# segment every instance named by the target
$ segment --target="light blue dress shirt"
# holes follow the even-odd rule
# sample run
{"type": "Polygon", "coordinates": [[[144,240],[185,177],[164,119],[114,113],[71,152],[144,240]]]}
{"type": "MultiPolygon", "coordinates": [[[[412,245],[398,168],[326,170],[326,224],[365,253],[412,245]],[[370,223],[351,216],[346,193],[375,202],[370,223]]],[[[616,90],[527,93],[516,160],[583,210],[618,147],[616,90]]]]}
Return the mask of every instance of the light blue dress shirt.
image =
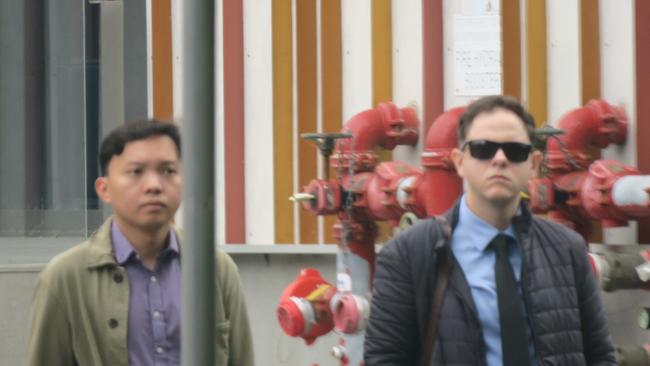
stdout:
{"type": "MultiPolygon", "coordinates": [[[[471,292],[478,314],[486,347],[486,360],[488,366],[502,366],[502,356],[499,315],[494,267],[496,259],[494,249],[488,246],[493,238],[500,233],[506,234],[518,242],[512,224],[505,231],[500,231],[474,214],[467,205],[465,195],[462,196],[460,204],[459,219],[452,236],[452,251],[463,272],[470,287],[471,292]]],[[[522,259],[520,245],[511,245],[509,257],[517,282],[518,289],[521,294],[521,273],[522,259]]],[[[530,366],[538,365],[535,359],[534,347],[530,335],[530,326],[527,330],[529,341],[530,366]]]]}

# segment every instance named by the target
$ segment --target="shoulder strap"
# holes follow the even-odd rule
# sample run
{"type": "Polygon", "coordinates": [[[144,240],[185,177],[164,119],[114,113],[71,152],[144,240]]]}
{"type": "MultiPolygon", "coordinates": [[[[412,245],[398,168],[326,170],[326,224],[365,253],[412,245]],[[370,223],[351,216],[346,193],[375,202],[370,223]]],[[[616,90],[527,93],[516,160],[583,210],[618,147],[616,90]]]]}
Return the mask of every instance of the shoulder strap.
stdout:
{"type": "MultiPolygon", "coordinates": [[[[419,362],[419,366],[430,366],[432,361],[433,351],[438,335],[438,327],[444,295],[453,263],[450,249],[447,249],[442,252],[437,261],[435,287],[434,287],[431,311],[429,316],[425,339],[422,345],[422,349],[419,362]]],[[[444,216],[435,216],[438,222],[441,230],[447,241],[451,239],[451,227],[444,216]]]]}

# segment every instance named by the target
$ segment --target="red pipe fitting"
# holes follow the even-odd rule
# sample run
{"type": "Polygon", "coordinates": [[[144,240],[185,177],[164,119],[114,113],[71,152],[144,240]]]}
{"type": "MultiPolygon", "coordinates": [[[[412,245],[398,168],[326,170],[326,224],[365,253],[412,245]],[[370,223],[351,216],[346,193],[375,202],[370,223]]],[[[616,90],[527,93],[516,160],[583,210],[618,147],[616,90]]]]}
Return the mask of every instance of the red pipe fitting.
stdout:
{"type": "Polygon", "coordinates": [[[591,164],[588,171],[578,171],[556,176],[554,180],[543,178],[529,181],[529,187],[530,205],[533,212],[538,213],[549,212],[549,218],[564,224],[577,230],[585,237],[589,236],[591,227],[590,220],[599,220],[605,228],[626,226],[629,220],[641,218],[650,216],[650,176],[640,174],[639,170],[614,160],[600,160],[591,164]],[[562,202],[556,202],[557,195],[563,195],[562,202]]]}
{"type": "Polygon", "coordinates": [[[650,216],[650,209],[648,205],[648,192],[644,190],[650,188],[650,178],[641,175],[639,170],[614,160],[599,160],[590,166],[589,171],[581,185],[580,194],[581,203],[590,218],[600,220],[604,227],[610,227],[627,226],[627,220],[650,216]],[[635,190],[640,191],[641,197],[635,199],[635,190]],[[639,187],[643,180],[645,180],[645,186],[639,187]],[[631,180],[632,176],[636,178],[631,180]]]}
{"type": "Polygon", "coordinates": [[[391,226],[397,226],[402,214],[410,208],[414,208],[422,213],[421,207],[408,192],[412,191],[409,184],[422,174],[420,170],[400,161],[381,162],[375,169],[373,173],[363,173],[357,174],[351,179],[352,185],[349,189],[355,196],[354,207],[365,209],[372,220],[388,221],[391,226]]]}
{"type": "Polygon", "coordinates": [[[302,202],[303,208],[311,212],[315,215],[329,215],[336,214],[341,208],[341,196],[342,196],[340,184],[334,180],[324,181],[326,180],[312,180],[308,185],[303,187],[303,192],[313,195],[314,199],[307,200],[302,202]]]}
{"type": "Polygon", "coordinates": [[[542,178],[538,179],[531,179],[528,183],[529,206],[532,212],[539,214],[540,213],[545,213],[555,208],[555,189],[552,180],[549,178],[542,178]]]}
{"type": "Polygon", "coordinates": [[[556,126],[564,131],[564,135],[549,139],[547,146],[547,165],[552,175],[568,172],[578,169],[586,169],[592,160],[587,151],[590,147],[605,148],[611,143],[620,144],[624,143],[627,135],[628,118],[621,107],[613,106],[602,100],[591,100],[583,107],[572,110],[563,116],[556,126]]]}
{"type": "Polygon", "coordinates": [[[350,293],[346,293],[336,299],[333,304],[332,309],[335,327],[340,331],[346,334],[353,334],[366,329],[370,308],[370,303],[366,298],[356,295],[350,293]]]}
{"type": "Polygon", "coordinates": [[[462,193],[462,180],[457,174],[451,158],[451,151],[458,147],[457,134],[457,127],[461,116],[465,111],[466,107],[457,107],[443,113],[434,121],[428,130],[424,148],[421,158],[421,163],[424,168],[423,178],[413,185],[417,187],[417,201],[424,203],[426,215],[431,216],[442,214],[452,206],[455,201],[462,193]]]}
{"type": "Polygon", "coordinates": [[[334,325],[330,305],[330,300],[337,291],[333,286],[322,278],[318,270],[308,268],[301,271],[294,281],[286,288],[281,296],[277,311],[277,317],[280,325],[285,333],[292,337],[302,337],[308,345],[313,343],[316,338],[329,332],[333,329],[334,325]]]}
{"type": "Polygon", "coordinates": [[[336,168],[348,168],[352,162],[356,172],[372,170],[378,161],[377,155],[373,151],[375,147],[381,147],[387,150],[391,150],[397,145],[408,145],[415,146],[418,141],[418,130],[419,122],[413,108],[399,108],[391,102],[380,103],[376,108],[358,113],[345,123],[342,131],[353,135],[352,139],[339,140],[334,153],[330,158],[331,165],[336,168]]]}

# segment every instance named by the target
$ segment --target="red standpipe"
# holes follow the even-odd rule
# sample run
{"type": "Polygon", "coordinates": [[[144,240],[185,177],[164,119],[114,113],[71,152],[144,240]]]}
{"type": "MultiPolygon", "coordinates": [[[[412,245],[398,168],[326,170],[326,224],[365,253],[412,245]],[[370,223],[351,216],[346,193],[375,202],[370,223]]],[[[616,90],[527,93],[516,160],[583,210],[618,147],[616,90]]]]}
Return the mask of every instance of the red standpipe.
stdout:
{"type": "Polygon", "coordinates": [[[390,151],[397,145],[406,145],[415,146],[418,141],[419,121],[413,108],[399,108],[391,102],[380,103],[376,108],[358,113],[346,122],[341,132],[353,134],[353,138],[338,141],[334,153],[330,158],[331,166],[336,167],[343,167],[348,168],[350,163],[354,162],[354,172],[373,170],[378,162],[378,158],[374,151],[377,146],[390,151]]]}
{"type": "Polygon", "coordinates": [[[618,182],[625,182],[628,187],[632,181],[628,178],[621,180],[623,176],[640,175],[639,171],[613,160],[604,160],[594,163],[588,149],[607,147],[611,143],[624,144],[627,134],[628,119],[622,107],[613,106],[602,100],[591,100],[583,107],[575,109],[565,114],[556,126],[564,131],[563,135],[551,138],[547,141],[546,164],[548,171],[548,177],[530,180],[529,185],[531,208],[535,213],[548,213],[548,218],[573,228],[587,238],[592,230],[591,220],[600,220],[604,227],[622,226],[627,224],[627,220],[650,214],[642,197],[638,194],[631,198],[625,197],[621,200],[614,199],[612,193],[618,182]]]}
{"type": "Polygon", "coordinates": [[[421,163],[424,168],[424,174],[421,182],[416,183],[417,188],[416,201],[424,205],[428,217],[442,214],[450,208],[463,191],[462,180],[458,175],[451,159],[451,151],[458,146],[457,135],[457,127],[461,116],[465,111],[466,107],[457,107],[445,112],[434,121],[428,130],[424,148],[421,158],[421,163]]]}
{"type": "MultiPolygon", "coordinates": [[[[404,213],[410,211],[421,217],[443,213],[448,209],[462,192],[462,181],[457,175],[451,159],[451,152],[457,145],[456,128],[464,108],[455,108],[438,117],[428,130],[422,161],[424,172],[403,162],[393,161],[379,163],[375,148],[393,149],[398,144],[415,145],[418,140],[418,121],[413,110],[409,108],[398,109],[393,103],[382,103],[377,108],[359,113],[346,123],[341,131],[350,133],[354,136],[347,140],[339,140],[330,159],[330,165],[339,170],[340,180],[312,180],[302,191],[310,194],[311,199],[303,200],[303,207],[317,215],[338,215],[339,221],[332,227],[339,246],[339,256],[337,278],[338,291],[330,300],[333,323],[343,335],[363,333],[369,310],[368,295],[371,289],[375,258],[375,242],[378,236],[376,221],[387,221],[395,227],[404,213]],[[345,264],[346,258],[353,259],[345,264]]],[[[290,295],[281,308],[286,320],[283,327],[289,334],[302,336],[311,341],[315,335],[304,328],[299,318],[310,308],[290,295]]],[[[344,359],[356,365],[362,353],[353,346],[337,348],[342,363],[344,359]]],[[[345,339],[354,342],[356,338],[345,339]]]]}
{"type": "Polygon", "coordinates": [[[553,179],[559,174],[587,168],[593,159],[588,152],[588,148],[604,148],[611,144],[624,144],[627,134],[628,120],[623,108],[611,105],[604,100],[591,100],[583,107],[574,109],[562,116],[556,126],[564,131],[563,135],[548,140],[547,149],[547,165],[553,179]],[[572,161],[577,165],[573,166],[572,161]]]}

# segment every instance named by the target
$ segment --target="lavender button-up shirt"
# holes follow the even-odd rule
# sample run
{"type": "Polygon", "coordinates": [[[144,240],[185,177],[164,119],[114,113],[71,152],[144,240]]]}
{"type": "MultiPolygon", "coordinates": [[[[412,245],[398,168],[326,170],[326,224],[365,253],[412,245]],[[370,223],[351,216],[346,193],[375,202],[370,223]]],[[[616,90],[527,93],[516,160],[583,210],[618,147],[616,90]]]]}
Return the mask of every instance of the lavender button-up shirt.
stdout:
{"type": "Polygon", "coordinates": [[[130,286],[127,338],[129,365],[136,366],[155,366],[180,365],[180,324],[181,284],[180,254],[177,239],[174,231],[170,230],[168,245],[158,256],[155,270],[151,271],[144,266],[140,260],[132,245],[113,221],[112,226],[112,238],[113,248],[117,262],[126,269],[130,286]]]}

